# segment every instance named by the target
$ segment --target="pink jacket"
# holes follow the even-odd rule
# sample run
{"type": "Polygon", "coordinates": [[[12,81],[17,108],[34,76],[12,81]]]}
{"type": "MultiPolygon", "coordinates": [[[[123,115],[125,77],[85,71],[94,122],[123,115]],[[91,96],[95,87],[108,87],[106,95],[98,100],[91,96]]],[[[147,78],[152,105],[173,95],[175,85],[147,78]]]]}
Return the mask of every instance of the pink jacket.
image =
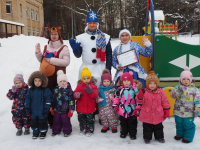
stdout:
{"type": "MultiPolygon", "coordinates": [[[[50,64],[61,67],[67,67],[69,65],[70,61],[70,55],[69,50],[67,46],[65,46],[61,52],[59,56],[59,58],[50,58],[50,64]]],[[[47,46],[47,50],[50,52],[54,52],[55,51],[57,52],[63,45],[60,40],[53,42],[51,40],[47,46]]],[[[43,53],[42,55],[42,52],[36,54],[35,53],[36,57],[41,64],[41,62],[43,53]]]]}
{"type": "Polygon", "coordinates": [[[138,99],[137,95],[136,98],[136,102],[137,100],[138,104],[142,104],[142,107],[140,112],[139,119],[142,123],[143,122],[151,124],[158,124],[164,121],[164,109],[170,109],[170,105],[168,100],[167,97],[164,92],[161,88],[157,88],[157,90],[153,92],[152,91],[145,88],[145,91],[144,96],[142,100],[138,99]]]}

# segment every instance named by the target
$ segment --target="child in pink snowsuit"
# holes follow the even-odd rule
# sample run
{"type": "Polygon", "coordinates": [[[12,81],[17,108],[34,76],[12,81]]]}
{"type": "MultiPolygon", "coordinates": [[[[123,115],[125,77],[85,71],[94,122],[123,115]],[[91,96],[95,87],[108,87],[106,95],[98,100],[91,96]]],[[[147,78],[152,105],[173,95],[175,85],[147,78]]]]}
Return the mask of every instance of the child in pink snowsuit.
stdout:
{"type": "Polygon", "coordinates": [[[121,128],[120,135],[121,138],[126,138],[128,132],[131,140],[135,140],[136,139],[137,129],[137,118],[135,115],[135,110],[136,102],[134,98],[134,97],[138,92],[139,85],[141,89],[142,85],[139,81],[137,81],[133,80],[133,73],[131,72],[127,72],[125,73],[120,73],[121,79],[121,86],[118,87],[116,92],[115,93],[115,97],[113,100],[113,104],[114,108],[119,115],[120,124],[121,128]],[[136,82],[138,83],[136,87],[136,82]]]}
{"type": "Polygon", "coordinates": [[[112,133],[116,133],[117,132],[118,118],[116,113],[113,107],[112,106],[112,98],[114,97],[114,93],[116,89],[114,87],[114,83],[112,83],[112,78],[109,71],[106,69],[104,69],[101,78],[101,84],[99,88],[99,96],[98,100],[99,106],[99,118],[101,121],[103,127],[101,131],[102,133],[106,133],[110,126],[112,130],[112,133]]]}
{"type": "Polygon", "coordinates": [[[169,115],[170,105],[168,101],[167,97],[164,92],[161,88],[158,88],[158,78],[154,71],[150,71],[146,79],[146,88],[139,91],[138,95],[136,97],[137,103],[142,104],[141,111],[139,116],[139,120],[144,123],[143,124],[143,135],[144,141],[147,145],[150,141],[152,139],[152,135],[154,132],[155,139],[159,141],[157,142],[163,143],[165,142],[164,138],[163,127],[162,123],[169,115]]]}

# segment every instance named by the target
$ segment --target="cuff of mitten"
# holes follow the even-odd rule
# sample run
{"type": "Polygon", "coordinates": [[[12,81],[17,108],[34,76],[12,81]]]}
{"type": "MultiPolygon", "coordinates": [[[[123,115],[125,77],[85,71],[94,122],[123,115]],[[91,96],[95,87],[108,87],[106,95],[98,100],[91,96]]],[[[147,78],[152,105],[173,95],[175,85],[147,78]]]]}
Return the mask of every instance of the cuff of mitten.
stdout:
{"type": "Polygon", "coordinates": [[[144,44],[146,46],[144,47],[149,47],[153,44],[149,41],[144,44]]]}

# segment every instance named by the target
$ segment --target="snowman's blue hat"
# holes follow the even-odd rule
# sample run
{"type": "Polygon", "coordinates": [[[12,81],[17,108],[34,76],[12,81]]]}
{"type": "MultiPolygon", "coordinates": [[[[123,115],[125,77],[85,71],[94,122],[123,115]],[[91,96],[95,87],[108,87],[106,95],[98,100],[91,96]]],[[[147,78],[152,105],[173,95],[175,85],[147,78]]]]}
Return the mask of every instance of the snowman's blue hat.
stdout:
{"type": "Polygon", "coordinates": [[[93,11],[91,11],[87,13],[87,23],[92,22],[98,22],[97,12],[93,11]]]}

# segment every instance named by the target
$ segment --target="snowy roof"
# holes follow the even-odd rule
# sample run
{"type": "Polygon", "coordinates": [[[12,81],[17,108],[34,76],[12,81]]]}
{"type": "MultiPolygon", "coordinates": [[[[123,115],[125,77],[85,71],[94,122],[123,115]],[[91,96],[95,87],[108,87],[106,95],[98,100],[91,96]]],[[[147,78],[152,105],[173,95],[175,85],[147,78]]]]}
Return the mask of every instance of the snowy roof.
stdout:
{"type": "MultiPolygon", "coordinates": [[[[162,22],[165,18],[164,14],[162,10],[154,10],[154,20],[162,20],[162,22]]],[[[149,15],[151,20],[151,13],[149,15]]]]}
{"type": "Polygon", "coordinates": [[[21,26],[26,26],[24,24],[20,23],[7,20],[1,19],[0,18],[0,22],[10,24],[21,26]]]}

